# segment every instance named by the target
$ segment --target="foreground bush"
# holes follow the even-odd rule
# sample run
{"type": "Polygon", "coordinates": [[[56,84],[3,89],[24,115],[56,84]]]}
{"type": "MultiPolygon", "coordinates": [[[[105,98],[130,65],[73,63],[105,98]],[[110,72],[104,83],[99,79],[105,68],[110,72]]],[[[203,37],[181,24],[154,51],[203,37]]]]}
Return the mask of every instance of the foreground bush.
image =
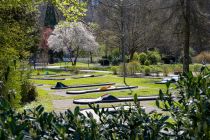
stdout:
{"type": "Polygon", "coordinates": [[[91,113],[90,113],[85,116],[81,114],[78,107],[75,108],[74,113],[69,110],[61,114],[50,113],[44,112],[44,108],[41,106],[31,110],[25,110],[21,113],[18,113],[12,109],[9,103],[1,98],[0,99],[0,140],[9,139],[98,139],[96,140],[105,139],[145,139],[149,140],[158,139],[175,139],[179,140],[186,139],[204,139],[206,140],[210,138],[210,84],[209,80],[210,74],[208,70],[203,69],[199,76],[195,77],[190,73],[182,75],[177,87],[176,100],[170,91],[170,83],[167,83],[167,88],[166,92],[160,91],[159,95],[160,97],[160,101],[156,101],[157,106],[169,112],[164,114],[152,112],[148,114],[141,108],[138,102],[134,101],[135,105],[128,110],[122,108],[114,113],[109,112],[103,109],[99,111],[99,106],[89,105],[99,117],[100,122],[96,121],[91,113]]]}
{"type": "MultiPolygon", "coordinates": [[[[174,123],[169,124],[168,127],[169,128],[176,139],[209,139],[210,137],[210,78],[210,74],[209,70],[202,68],[202,71],[200,75],[196,77],[193,76],[192,72],[187,73],[189,74],[184,74],[179,81],[177,87],[178,91],[176,96],[178,100],[174,100],[172,97],[172,93],[169,92],[169,84],[167,84],[168,88],[168,90],[164,94],[161,90],[160,93],[160,98],[163,102],[163,104],[161,108],[170,112],[170,117],[172,118],[173,122],[174,123]]],[[[157,105],[160,106],[159,102],[157,100],[157,105]]]]}
{"type": "Polygon", "coordinates": [[[25,81],[23,81],[21,87],[21,94],[20,92],[21,96],[21,101],[24,105],[24,103],[28,103],[35,100],[37,98],[38,94],[36,90],[36,87],[31,83],[27,80],[25,81]]]}

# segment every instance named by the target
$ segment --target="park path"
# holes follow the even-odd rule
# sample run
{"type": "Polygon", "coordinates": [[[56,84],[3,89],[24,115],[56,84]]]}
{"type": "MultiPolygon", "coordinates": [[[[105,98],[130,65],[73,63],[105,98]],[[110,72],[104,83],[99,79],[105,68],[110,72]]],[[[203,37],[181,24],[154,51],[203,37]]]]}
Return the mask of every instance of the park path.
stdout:
{"type": "MultiPolygon", "coordinates": [[[[70,109],[72,111],[74,110],[76,106],[80,106],[73,103],[73,99],[66,99],[64,100],[53,100],[53,107],[55,112],[58,112],[56,113],[67,111],[65,110],[70,109]]],[[[140,104],[143,107],[145,107],[145,111],[148,113],[152,111],[163,112],[155,106],[151,105],[155,102],[153,101],[141,101],[140,104]]],[[[102,105],[104,108],[104,106],[109,105],[111,104],[108,103],[104,103],[99,105],[102,105]]],[[[113,106],[118,106],[119,104],[119,103],[112,103],[113,106]]],[[[120,103],[120,104],[121,105],[125,104],[126,105],[125,101],[124,103],[120,103]]],[[[84,107],[87,108],[89,107],[84,107]]],[[[132,103],[131,101],[130,103],[132,103]]]]}

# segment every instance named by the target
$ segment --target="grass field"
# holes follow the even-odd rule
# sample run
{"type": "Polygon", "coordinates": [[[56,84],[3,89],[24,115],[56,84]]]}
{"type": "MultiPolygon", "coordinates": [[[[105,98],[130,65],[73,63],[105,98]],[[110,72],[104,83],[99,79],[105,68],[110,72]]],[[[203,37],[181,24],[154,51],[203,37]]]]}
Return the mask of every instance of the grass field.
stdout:
{"type": "MultiPolygon", "coordinates": [[[[53,90],[49,89],[51,86],[56,86],[54,85],[60,81],[55,80],[30,80],[35,84],[42,84],[45,86],[41,87],[37,87],[37,90],[39,95],[36,101],[33,102],[24,106],[24,108],[31,108],[41,104],[44,106],[47,111],[51,111],[54,110],[52,101],[56,100],[60,100],[85,98],[97,98],[103,95],[104,94],[109,94],[113,95],[117,97],[122,97],[133,96],[136,94],[139,96],[141,96],[158,95],[160,89],[165,90],[166,86],[165,85],[153,84],[157,81],[159,81],[162,79],[147,77],[143,77],[145,78],[126,78],[126,81],[128,85],[134,86],[138,86],[138,89],[133,89],[132,91],[128,90],[119,91],[115,91],[96,93],[92,93],[76,95],[63,96],[58,94],[54,94],[52,93],[57,91],[53,90]],[[44,88],[49,88],[47,90],[44,88]]],[[[116,75],[101,73],[90,73],[93,74],[102,74],[105,76],[99,77],[88,78],[76,79],[72,79],[71,76],[60,76],[55,78],[66,78],[66,80],[62,80],[59,82],[61,82],[67,85],[93,84],[96,83],[115,82],[117,86],[124,85],[123,80],[123,78],[116,75]]],[[[47,69],[41,70],[36,70],[32,71],[33,78],[34,77],[43,77],[43,75],[49,74],[49,75],[46,76],[50,76],[50,74],[55,74],[57,75],[62,74],[73,74],[74,76],[78,76],[83,75],[88,73],[79,73],[78,75],[74,75],[73,71],[71,70],[75,69],[71,66],[71,63],[56,63],[52,65],[68,66],[70,71],[54,70],[50,69],[46,70],[47,69]]],[[[166,66],[170,73],[171,72],[175,71],[176,69],[180,70],[182,65],[178,64],[170,65],[163,64],[165,65],[153,65],[149,67],[151,68],[164,70],[166,66]]],[[[83,69],[88,69],[88,65],[84,63],[77,63],[77,64],[76,68],[83,69]]],[[[190,65],[190,69],[193,70],[199,70],[201,66],[200,64],[193,64],[195,65],[190,65]]],[[[96,68],[94,64],[89,64],[89,68],[102,70],[107,69],[102,67],[102,69],[99,67],[96,68]]],[[[100,87],[92,87],[90,88],[70,89],[66,89],[69,90],[80,90],[98,88],[100,87]]],[[[103,104],[99,106],[111,106],[114,104],[103,104]]],[[[82,108],[86,108],[89,106],[79,106],[82,108]]],[[[66,90],[62,91],[65,95],[66,90]]],[[[144,70],[144,66],[140,66],[143,68],[144,70]]],[[[154,103],[150,104],[154,106],[154,103]]],[[[174,85],[171,87],[175,87],[174,85]]],[[[70,109],[73,107],[69,107],[70,109]]]]}
{"type": "MultiPolygon", "coordinates": [[[[117,97],[122,97],[133,96],[136,94],[139,96],[158,95],[160,89],[166,89],[165,85],[154,84],[154,82],[159,81],[162,79],[160,78],[148,78],[144,77],[146,78],[126,78],[126,81],[128,85],[134,86],[138,86],[138,89],[133,89],[132,91],[128,90],[118,91],[103,92],[99,93],[92,93],[68,96],[66,96],[66,97],[53,94],[52,93],[57,91],[53,90],[46,90],[40,87],[37,87],[38,92],[39,96],[38,96],[37,100],[23,107],[26,108],[31,108],[41,104],[45,107],[47,111],[52,111],[53,109],[52,101],[55,100],[75,99],[84,98],[97,98],[104,94],[109,94],[113,95],[117,97]]],[[[123,80],[123,78],[116,75],[108,74],[102,74],[104,75],[100,77],[96,77],[77,79],[72,79],[71,76],[66,76],[64,77],[68,79],[66,80],[59,81],[61,82],[67,85],[72,85],[89,84],[100,83],[111,82],[115,82],[117,86],[124,85],[123,80]]],[[[58,81],[54,80],[33,80],[35,79],[31,80],[34,84],[44,84],[44,88],[45,87],[49,89],[51,86],[55,86],[55,85],[58,81]]],[[[71,89],[67,89],[70,90],[80,90],[87,89],[100,88],[98,87],[93,87],[89,88],[71,89]]],[[[53,74],[58,74],[57,72],[52,72],[51,70],[50,74],[55,73],[53,74]]],[[[86,108],[89,106],[79,106],[82,108],[86,108]]],[[[64,93],[67,90],[63,90],[64,93]]],[[[63,72],[61,73],[66,73],[67,72],[63,72]]],[[[92,73],[95,74],[99,74],[97,73],[92,73]]],[[[58,73],[60,74],[61,72],[58,73]]],[[[107,105],[110,106],[112,105],[107,105]]]]}

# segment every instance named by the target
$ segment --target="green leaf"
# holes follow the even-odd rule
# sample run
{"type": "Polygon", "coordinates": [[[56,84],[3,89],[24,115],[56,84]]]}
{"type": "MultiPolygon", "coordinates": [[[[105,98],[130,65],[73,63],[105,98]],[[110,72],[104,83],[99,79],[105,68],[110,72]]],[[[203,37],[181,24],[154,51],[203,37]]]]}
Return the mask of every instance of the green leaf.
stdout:
{"type": "Polygon", "coordinates": [[[163,100],[164,98],[163,99],[164,95],[164,94],[160,88],[159,92],[159,96],[160,100],[163,100]]]}
{"type": "Polygon", "coordinates": [[[136,93],[134,96],[134,103],[137,104],[138,102],[138,98],[136,93]]]}
{"type": "Polygon", "coordinates": [[[159,100],[157,98],[156,103],[156,105],[159,109],[160,105],[159,100]]]}
{"type": "Polygon", "coordinates": [[[78,105],[76,108],[75,106],[74,112],[74,116],[78,116],[78,115],[80,111],[80,109],[78,105]]]}

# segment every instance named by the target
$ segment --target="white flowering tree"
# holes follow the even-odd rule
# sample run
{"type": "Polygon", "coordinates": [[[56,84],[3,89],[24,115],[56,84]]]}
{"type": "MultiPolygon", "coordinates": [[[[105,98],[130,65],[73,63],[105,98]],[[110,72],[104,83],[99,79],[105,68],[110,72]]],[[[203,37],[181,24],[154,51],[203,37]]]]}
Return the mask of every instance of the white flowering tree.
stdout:
{"type": "Polygon", "coordinates": [[[96,51],[98,47],[98,43],[95,40],[95,38],[91,32],[86,27],[82,22],[77,22],[69,23],[65,22],[65,23],[56,26],[54,30],[48,39],[48,47],[56,52],[58,52],[62,51],[67,54],[70,54],[70,59],[72,63],[72,65],[76,65],[77,59],[81,51],[90,53],[91,51],[91,53],[96,51]]]}

